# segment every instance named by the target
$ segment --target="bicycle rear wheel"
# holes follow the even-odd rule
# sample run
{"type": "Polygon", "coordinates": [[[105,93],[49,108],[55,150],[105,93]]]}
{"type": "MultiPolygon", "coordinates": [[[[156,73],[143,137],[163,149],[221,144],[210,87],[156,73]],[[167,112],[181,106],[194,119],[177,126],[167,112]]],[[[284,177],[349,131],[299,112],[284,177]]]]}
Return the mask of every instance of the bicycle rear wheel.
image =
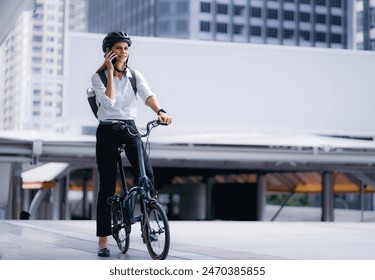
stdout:
{"type": "Polygon", "coordinates": [[[121,203],[116,203],[112,205],[112,212],[111,210],[112,218],[112,235],[114,238],[120,251],[125,254],[128,251],[130,242],[130,228],[131,226],[126,208],[122,207],[121,203]]]}
{"type": "Polygon", "coordinates": [[[165,212],[162,207],[159,203],[146,204],[146,208],[148,215],[148,221],[145,222],[143,229],[143,234],[148,251],[151,257],[156,260],[162,260],[166,259],[169,251],[170,243],[170,234],[168,220],[165,212]]]}

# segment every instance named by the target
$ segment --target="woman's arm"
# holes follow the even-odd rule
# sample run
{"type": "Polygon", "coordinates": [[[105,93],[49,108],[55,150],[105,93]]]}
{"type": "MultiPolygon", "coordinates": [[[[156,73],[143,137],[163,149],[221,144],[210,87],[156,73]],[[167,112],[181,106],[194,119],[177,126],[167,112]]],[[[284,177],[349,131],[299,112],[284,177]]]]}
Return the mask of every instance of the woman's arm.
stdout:
{"type": "Polygon", "coordinates": [[[162,108],[159,103],[156,97],[154,96],[155,95],[151,96],[146,99],[146,103],[154,112],[158,114],[160,121],[165,122],[163,123],[171,124],[172,122],[172,117],[168,116],[166,112],[162,111],[161,112],[162,108]]]}

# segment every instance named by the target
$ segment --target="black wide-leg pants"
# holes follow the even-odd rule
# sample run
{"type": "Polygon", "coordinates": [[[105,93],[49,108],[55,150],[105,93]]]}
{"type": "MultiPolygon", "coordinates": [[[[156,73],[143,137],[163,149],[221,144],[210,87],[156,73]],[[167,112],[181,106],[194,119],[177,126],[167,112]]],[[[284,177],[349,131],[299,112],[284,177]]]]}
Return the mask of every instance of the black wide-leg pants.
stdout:
{"type": "MultiPolygon", "coordinates": [[[[107,198],[114,195],[116,186],[117,174],[117,168],[118,148],[120,144],[125,144],[125,153],[133,169],[135,178],[135,182],[137,182],[140,174],[138,162],[137,142],[136,137],[130,134],[124,125],[114,124],[99,124],[96,133],[96,156],[99,174],[99,189],[97,207],[97,214],[96,225],[97,227],[96,236],[107,236],[111,235],[111,223],[110,206],[107,202],[107,198]]],[[[154,182],[154,177],[152,167],[145,154],[143,147],[142,148],[145,158],[145,165],[146,173],[152,182],[154,182]]],[[[137,132],[134,120],[128,120],[127,122],[131,127],[131,131],[137,132]]]]}

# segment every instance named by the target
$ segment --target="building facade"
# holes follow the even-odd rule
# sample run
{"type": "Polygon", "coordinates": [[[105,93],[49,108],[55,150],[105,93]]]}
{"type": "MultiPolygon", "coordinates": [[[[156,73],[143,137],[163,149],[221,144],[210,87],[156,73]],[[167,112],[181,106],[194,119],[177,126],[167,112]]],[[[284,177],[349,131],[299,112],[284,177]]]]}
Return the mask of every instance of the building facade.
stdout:
{"type": "Polygon", "coordinates": [[[23,12],[14,27],[1,46],[1,53],[4,63],[3,72],[1,83],[2,88],[0,101],[3,108],[3,114],[0,119],[0,129],[14,129],[18,130],[31,129],[62,133],[67,129],[67,125],[64,121],[64,85],[65,81],[64,60],[66,35],[68,30],[77,31],[87,31],[87,25],[85,21],[86,9],[86,1],[62,0],[37,0],[35,4],[35,10],[23,12]]]}
{"type": "Polygon", "coordinates": [[[122,29],[132,35],[142,36],[225,41],[249,43],[287,45],[329,48],[375,50],[375,0],[234,0],[71,0],[35,0],[35,11],[25,11],[19,19],[15,27],[1,45],[1,57],[4,65],[1,69],[0,86],[1,92],[0,97],[3,113],[0,117],[0,129],[32,129],[59,132],[67,132],[69,125],[65,122],[66,116],[64,91],[66,76],[64,62],[66,36],[69,31],[104,33],[117,29],[122,29]]]}
{"type": "Polygon", "coordinates": [[[375,0],[357,0],[354,4],[354,16],[356,19],[354,22],[354,48],[360,50],[366,50],[375,51],[375,0]]]}
{"type": "Polygon", "coordinates": [[[331,48],[352,48],[351,34],[352,30],[352,8],[351,1],[341,0],[249,0],[145,0],[138,1],[130,0],[125,1],[113,0],[104,1],[96,0],[91,0],[89,10],[89,32],[106,33],[115,29],[122,29],[133,35],[146,36],[179,38],[269,44],[305,46],[331,48]]]}

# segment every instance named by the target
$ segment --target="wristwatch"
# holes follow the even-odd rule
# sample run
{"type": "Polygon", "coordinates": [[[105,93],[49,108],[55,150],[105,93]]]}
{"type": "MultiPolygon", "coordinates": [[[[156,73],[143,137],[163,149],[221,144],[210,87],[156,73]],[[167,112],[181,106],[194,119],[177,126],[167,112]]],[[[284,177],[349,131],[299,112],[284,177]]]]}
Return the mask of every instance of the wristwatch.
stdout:
{"type": "Polygon", "coordinates": [[[162,108],[158,110],[157,115],[160,115],[161,112],[166,113],[168,113],[163,109],[162,108]]]}

